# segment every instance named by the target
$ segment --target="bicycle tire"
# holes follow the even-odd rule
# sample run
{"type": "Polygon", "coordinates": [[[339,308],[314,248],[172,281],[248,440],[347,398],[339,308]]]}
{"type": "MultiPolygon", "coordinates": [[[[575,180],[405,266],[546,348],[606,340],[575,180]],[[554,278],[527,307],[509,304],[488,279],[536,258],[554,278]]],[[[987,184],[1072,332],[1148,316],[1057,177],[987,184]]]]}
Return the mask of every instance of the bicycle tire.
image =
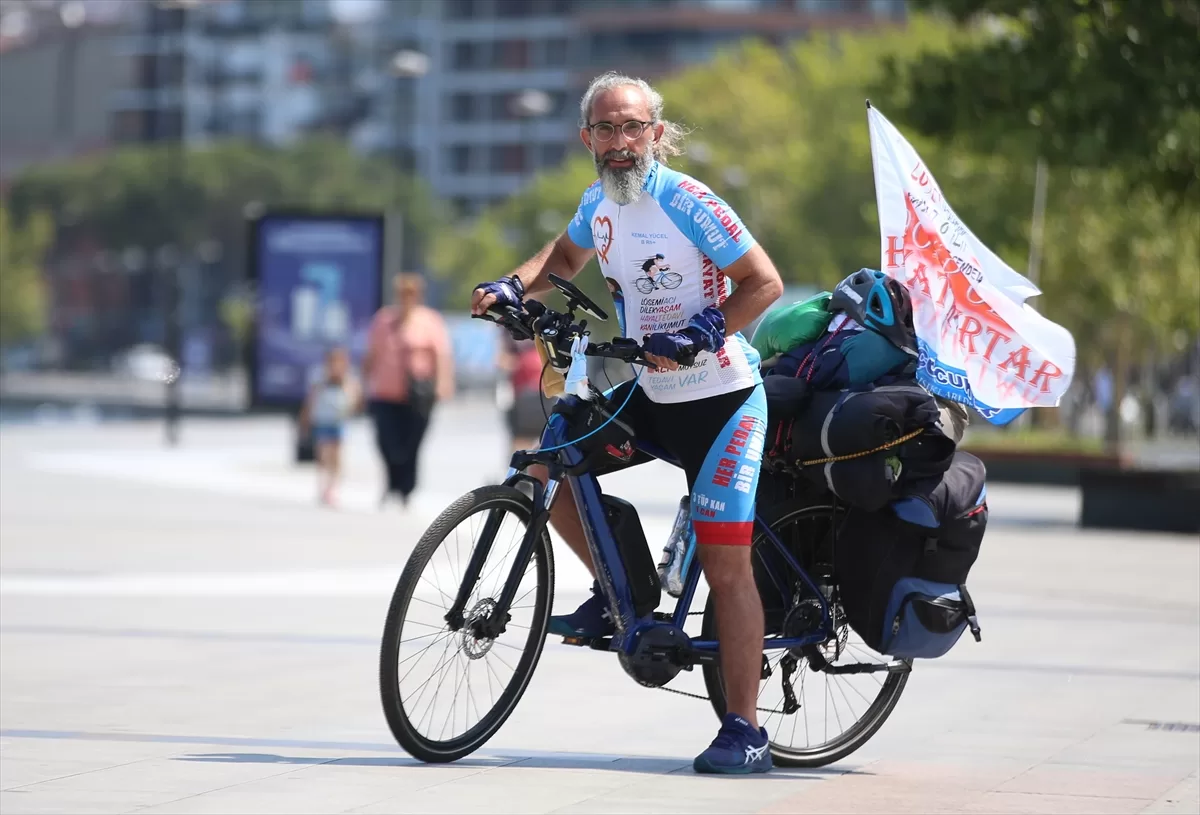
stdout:
{"type": "Polygon", "coordinates": [[[651,278],[649,276],[636,278],[633,285],[638,292],[645,295],[653,292],[656,287],[655,281],[651,278]]]}
{"type": "Polygon", "coordinates": [[[399,685],[399,656],[404,619],[425,567],[450,533],[472,515],[482,511],[498,509],[513,513],[527,525],[532,517],[532,503],[525,493],[511,486],[493,485],[476,489],[458,499],[439,515],[419,540],[399,579],[388,610],[380,650],[379,680],[382,706],[390,729],[398,744],[413,757],[427,763],[447,763],[463,758],[483,746],[500,728],[511,714],[527,688],[543,651],[550,616],[554,577],[553,551],[548,531],[543,528],[532,554],[536,562],[537,582],[533,616],[525,646],[512,678],[488,713],[462,735],[445,741],[430,739],[418,732],[405,708],[399,685]]]}
{"type": "Polygon", "coordinates": [[[682,275],[678,273],[668,271],[662,273],[660,284],[662,288],[672,290],[678,287],[682,282],[682,275]]]}
{"type": "MultiPolygon", "coordinates": [[[[778,765],[788,767],[813,768],[825,766],[846,757],[864,745],[882,726],[894,709],[908,681],[909,673],[890,673],[864,715],[842,734],[831,741],[812,748],[799,749],[770,742],[771,757],[778,765]]],[[[794,505],[773,508],[764,513],[767,526],[773,531],[802,516],[834,511],[832,506],[816,504],[798,506],[794,505]]],[[[719,664],[705,664],[702,671],[705,687],[713,709],[719,719],[723,719],[726,711],[726,698],[719,664]]],[[[705,604],[701,638],[706,639],[717,639],[715,610],[711,593],[705,604]]],[[[771,545],[759,531],[752,545],[771,545]]],[[[807,665],[802,665],[800,670],[808,670],[807,665]]]]}

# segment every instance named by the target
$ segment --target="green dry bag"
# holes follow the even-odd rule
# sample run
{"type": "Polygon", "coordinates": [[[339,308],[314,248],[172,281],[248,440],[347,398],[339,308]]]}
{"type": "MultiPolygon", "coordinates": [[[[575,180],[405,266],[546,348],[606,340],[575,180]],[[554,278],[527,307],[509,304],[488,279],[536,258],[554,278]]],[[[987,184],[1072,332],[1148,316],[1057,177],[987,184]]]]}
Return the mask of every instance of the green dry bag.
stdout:
{"type": "Polygon", "coordinates": [[[826,330],[832,317],[827,307],[831,297],[831,292],[822,292],[804,300],[776,308],[766,313],[754,332],[751,343],[764,362],[780,354],[816,339],[826,330]]]}

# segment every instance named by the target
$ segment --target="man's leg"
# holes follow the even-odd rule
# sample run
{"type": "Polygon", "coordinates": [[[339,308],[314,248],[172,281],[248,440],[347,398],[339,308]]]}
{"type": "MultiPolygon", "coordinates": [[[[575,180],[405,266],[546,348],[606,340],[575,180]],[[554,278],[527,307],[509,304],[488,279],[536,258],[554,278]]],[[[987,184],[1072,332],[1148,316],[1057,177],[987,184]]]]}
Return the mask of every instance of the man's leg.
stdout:
{"type": "Polygon", "coordinates": [[[761,601],[752,569],[751,548],[745,545],[726,545],[709,544],[699,546],[698,552],[702,568],[714,599],[720,645],[721,668],[725,687],[728,712],[740,716],[757,730],[756,708],[761,675],[762,645],[764,634],[764,618],[761,601]]]}
{"type": "MultiPolygon", "coordinates": [[[[761,675],[764,616],[752,568],[751,550],[756,493],[766,428],[766,395],[760,383],[732,411],[714,437],[692,482],[692,517],[700,561],[714,601],[727,711],[715,741],[693,762],[697,773],[745,773],[766,771],[772,767],[767,732],[757,724],[756,707],[761,675]]],[[[711,403],[714,409],[725,407],[717,397],[711,403]]]]}
{"type": "MultiPolygon", "coordinates": [[[[564,485],[550,510],[550,523],[552,527],[587,568],[594,578],[595,570],[578,510],[569,490],[564,485]]],[[[548,472],[545,466],[538,464],[529,466],[528,473],[545,485],[548,480],[548,472]]]]}

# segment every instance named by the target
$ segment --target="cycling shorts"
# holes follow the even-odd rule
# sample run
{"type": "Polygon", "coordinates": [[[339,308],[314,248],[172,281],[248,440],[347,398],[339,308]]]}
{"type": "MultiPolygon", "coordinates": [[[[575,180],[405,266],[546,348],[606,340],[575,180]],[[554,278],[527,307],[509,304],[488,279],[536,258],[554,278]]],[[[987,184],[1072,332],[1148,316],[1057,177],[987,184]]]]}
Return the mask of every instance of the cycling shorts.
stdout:
{"type": "MultiPolygon", "coordinates": [[[[752,544],[755,501],[767,425],[767,403],[762,383],[737,391],[684,402],[662,403],[652,402],[636,383],[629,380],[606,393],[615,408],[625,405],[617,417],[632,427],[638,441],[651,443],[673,457],[684,471],[691,500],[691,515],[698,544],[747,545],[752,544]]],[[[597,476],[652,460],[652,456],[640,451],[625,464],[610,458],[591,471],[597,476]]]]}

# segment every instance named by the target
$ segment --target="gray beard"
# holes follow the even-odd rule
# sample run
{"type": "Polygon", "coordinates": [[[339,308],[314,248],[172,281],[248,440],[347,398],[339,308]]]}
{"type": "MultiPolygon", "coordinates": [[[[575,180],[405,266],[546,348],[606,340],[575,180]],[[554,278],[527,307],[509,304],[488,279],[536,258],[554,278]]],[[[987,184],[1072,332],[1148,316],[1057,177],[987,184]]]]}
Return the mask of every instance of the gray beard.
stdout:
{"type": "Polygon", "coordinates": [[[632,204],[641,197],[654,160],[653,156],[647,152],[640,155],[626,154],[622,151],[612,151],[594,159],[601,184],[606,198],[621,206],[632,204]],[[611,157],[628,157],[633,159],[634,165],[627,169],[612,168],[605,163],[605,159],[611,157]]]}

